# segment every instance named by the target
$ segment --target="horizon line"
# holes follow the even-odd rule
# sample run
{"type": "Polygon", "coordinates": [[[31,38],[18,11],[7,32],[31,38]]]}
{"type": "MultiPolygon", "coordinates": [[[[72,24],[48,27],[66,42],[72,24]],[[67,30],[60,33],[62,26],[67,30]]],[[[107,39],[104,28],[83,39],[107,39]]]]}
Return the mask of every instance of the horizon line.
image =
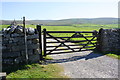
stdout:
{"type": "MultiPolygon", "coordinates": [[[[119,18],[117,17],[97,17],[95,18],[70,18],[58,19],[25,19],[28,20],[59,20],[72,19],[90,19],[103,18],[119,18]]],[[[17,19],[13,18],[15,19],[0,19],[1,20],[23,20],[21,19],[17,19]]]]}

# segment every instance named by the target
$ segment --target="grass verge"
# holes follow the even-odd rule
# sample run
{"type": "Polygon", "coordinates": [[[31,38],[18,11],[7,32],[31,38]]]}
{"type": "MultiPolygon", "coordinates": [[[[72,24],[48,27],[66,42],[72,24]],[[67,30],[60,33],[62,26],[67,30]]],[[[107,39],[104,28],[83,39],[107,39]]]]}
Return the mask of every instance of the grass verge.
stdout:
{"type": "Polygon", "coordinates": [[[113,58],[118,59],[120,60],[120,55],[108,53],[109,54],[105,54],[108,56],[113,58]]]}
{"type": "Polygon", "coordinates": [[[120,61],[120,53],[113,53],[109,52],[101,53],[103,52],[94,51],[94,53],[102,54],[108,56],[112,58],[119,59],[120,61]]]}
{"type": "MultiPolygon", "coordinates": [[[[33,63],[35,64],[31,64],[18,66],[15,67],[19,67],[19,69],[15,71],[13,69],[13,72],[10,72],[7,76],[7,78],[67,78],[67,76],[61,75],[61,71],[62,73],[64,71],[63,67],[57,64],[53,64],[41,65],[37,63],[33,63]]],[[[51,57],[47,56],[46,55],[45,59],[49,60],[53,59],[51,57]]]]}
{"type": "Polygon", "coordinates": [[[65,78],[65,76],[61,76],[60,73],[61,72],[63,71],[63,68],[60,66],[56,64],[41,65],[39,64],[33,64],[29,65],[24,65],[28,68],[22,70],[18,70],[15,72],[13,72],[7,75],[7,78],[65,78]]]}

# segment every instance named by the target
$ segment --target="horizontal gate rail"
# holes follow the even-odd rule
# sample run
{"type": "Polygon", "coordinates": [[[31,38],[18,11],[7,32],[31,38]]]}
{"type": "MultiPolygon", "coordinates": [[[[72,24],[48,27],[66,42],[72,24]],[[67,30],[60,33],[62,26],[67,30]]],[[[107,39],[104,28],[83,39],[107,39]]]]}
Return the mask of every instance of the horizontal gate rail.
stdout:
{"type": "MultiPolygon", "coordinates": [[[[77,44],[79,45],[75,44],[77,45],[73,44],[75,45],[67,45],[70,46],[83,46],[88,44],[77,44]]],[[[52,47],[58,47],[56,46],[46,46],[47,48],[52,47]]],[[[59,46],[62,47],[66,47],[63,45],[59,46]]],[[[95,42],[94,44],[96,44],[95,42]]]]}
{"type": "MultiPolygon", "coordinates": [[[[70,46],[80,46],[82,44],[78,45],[67,45],[70,46]]],[[[58,47],[56,46],[45,46],[48,47],[58,47]]],[[[62,45],[62,46],[59,47],[66,47],[62,45]]]]}
{"type": "MultiPolygon", "coordinates": [[[[72,49],[64,48],[66,49],[62,48],[64,49],[57,49],[54,51],[66,50],[77,49],[81,49],[79,48],[70,48],[72,49]]],[[[53,51],[51,50],[45,50],[48,51],[53,51]]]]}
{"type": "MultiPolygon", "coordinates": [[[[57,46],[46,46],[48,49],[49,47],[57,47],[57,46]]],[[[68,45],[68,46],[78,46],[78,45],[68,45]]],[[[66,47],[62,45],[62,46],[59,47],[66,47]]],[[[79,46],[81,46],[79,45],[79,46]]]]}
{"type": "Polygon", "coordinates": [[[48,31],[45,33],[94,33],[94,31],[48,31]]]}
{"type": "MultiPolygon", "coordinates": [[[[73,51],[66,51],[68,52],[60,52],[48,53],[51,54],[56,54],[67,53],[73,53],[73,51]]],[[[90,51],[95,49],[86,49],[84,50],[80,50],[83,51],[90,51]]],[[[74,51],[75,52],[81,52],[79,51],[74,51]]]]}
{"type": "MultiPolygon", "coordinates": [[[[57,49],[54,51],[66,50],[71,50],[67,48],[62,48],[64,49],[57,49]]],[[[87,46],[85,47],[83,48],[86,48],[92,48],[96,46],[87,46]]],[[[82,49],[83,47],[79,47],[77,48],[70,48],[73,49],[82,49]]],[[[48,51],[52,51],[52,49],[50,50],[45,50],[48,51]]]]}
{"type": "MultiPolygon", "coordinates": [[[[69,43],[67,42],[76,43],[83,42],[87,42],[89,40],[82,40],[80,41],[66,41],[54,42],[45,42],[48,43],[67,43],[65,42],[69,43]]],[[[93,41],[97,41],[97,39],[95,40],[91,40],[93,41]]]]}
{"type": "MultiPolygon", "coordinates": [[[[83,37],[55,37],[57,38],[61,38],[59,39],[64,38],[85,38],[83,37]]],[[[84,36],[88,38],[92,37],[94,36],[84,36]]],[[[54,38],[52,37],[45,37],[48,38],[54,38]]]]}

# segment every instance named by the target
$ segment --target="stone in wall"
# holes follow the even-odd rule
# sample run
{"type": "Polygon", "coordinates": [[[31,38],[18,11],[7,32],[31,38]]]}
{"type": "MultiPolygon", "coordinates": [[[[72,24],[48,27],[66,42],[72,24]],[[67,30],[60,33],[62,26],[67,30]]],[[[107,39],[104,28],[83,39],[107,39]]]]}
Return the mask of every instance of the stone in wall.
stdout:
{"type": "Polygon", "coordinates": [[[40,50],[39,49],[35,49],[33,50],[34,54],[40,54],[40,50]]]}
{"type": "Polygon", "coordinates": [[[31,28],[27,28],[27,34],[28,34],[32,35],[35,34],[35,29],[31,28]]]}
{"type": "Polygon", "coordinates": [[[39,38],[38,34],[33,34],[35,35],[29,35],[28,34],[27,39],[38,39],[39,38]]]}
{"type": "Polygon", "coordinates": [[[21,26],[17,26],[15,30],[15,33],[22,34],[23,32],[23,27],[21,26]]]}
{"type": "MultiPolygon", "coordinates": [[[[6,59],[2,59],[2,63],[4,64],[13,65],[14,63],[14,59],[12,58],[8,58],[6,59]]],[[[6,65],[6,67],[7,67],[7,66],[6,65]]]]}
{"type": "Polygon", "coordinates": [[[34,49],[28,49],[28,55],[32,55],[34,53],[33,50],[34,49]]]}
{"type": "Polygon", "coordinates": [[[31,41],[35,44],[39,43],[39,39],[34,39],[31,41]]]}
{"type": "Polygon", "coordinates": [[[33,45],[28,45],[28,49],[38,49],[39,48],[39,44],[31,44],[33,45]]]}
{"type": "Polygon", "coordinates": [[[26,60],[25,56],[22,56],[15,58],[14,61],[15,64],[18,64],[26,61],[26,60]]]}
{"type": "Polygon", "coordinates": [[[40,59],[39,54],[35,54],[30,56],[29,57],[29,61],[30,63],[39,62],[40,59]]]}
{"type": "Polygon", "coordinates": [[[13,58],[18,57],[20,56],[20,52],[8,52],[10,53],[6,53],[2,54],[2,57],[5,58],[12,58],[15,57],[13,58]]]}

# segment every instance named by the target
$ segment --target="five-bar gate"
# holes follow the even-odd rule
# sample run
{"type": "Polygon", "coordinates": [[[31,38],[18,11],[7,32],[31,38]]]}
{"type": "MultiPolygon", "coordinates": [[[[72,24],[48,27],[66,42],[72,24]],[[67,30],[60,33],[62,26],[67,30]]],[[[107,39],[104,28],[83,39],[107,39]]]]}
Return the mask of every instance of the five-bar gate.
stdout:
{"type": "Polygon", "coordinates": [[[97,40],[97,36],[98,32],[96,31],[48,31],[45,29],[43,29],[43,45],[44,53],[43,57],[44,56],[51,54],[56,54],[65,53],[78,52],[83,51],[94,50],[96,48],[97,40]]]}

